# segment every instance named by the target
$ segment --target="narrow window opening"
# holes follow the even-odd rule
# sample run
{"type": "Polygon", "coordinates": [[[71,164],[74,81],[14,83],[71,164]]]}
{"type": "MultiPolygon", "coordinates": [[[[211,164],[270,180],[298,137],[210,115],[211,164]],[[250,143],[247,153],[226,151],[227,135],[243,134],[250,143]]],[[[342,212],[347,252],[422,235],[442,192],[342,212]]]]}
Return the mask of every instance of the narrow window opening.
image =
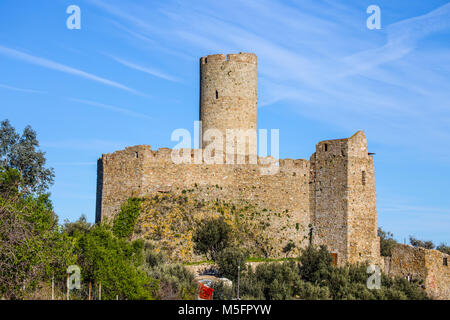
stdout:
{"type": "Polygon", "coordinates": [[[218,91],[216,89],[216,99],[218,99],[218,91]]]}
{"type": "Polygon", "coordinates": [[[324,150],[325,152],[328,151],[328,144],[324,144],[324,150]]]}
{"type": "Polygon", "coordinates": [[[204,59],[205,65],[207,62],[207,58],[204,59]]]}
{"type": "Polygon", "coordinates": [[[443,264],[444,266],[448,266],[448,261],[446,257],[444,258],[443,259],[443,264]]]}
{"type": "Polygon", "coordinates": [[[138,158],[139,156],[138,152],[135,152],[135,157],[138,158]]]}
{"type": "Polygon", "coordinates": [[[362,171],[362,185],[366,185],[366,172],[364,171],[362,171]]]}
{"type": "Polygon", "coordinates": [[[333,266],[337,266],[337,261],[338,257],[337,255],[339,254],[335,253],[331,253],[332,261],[333,266]]]}

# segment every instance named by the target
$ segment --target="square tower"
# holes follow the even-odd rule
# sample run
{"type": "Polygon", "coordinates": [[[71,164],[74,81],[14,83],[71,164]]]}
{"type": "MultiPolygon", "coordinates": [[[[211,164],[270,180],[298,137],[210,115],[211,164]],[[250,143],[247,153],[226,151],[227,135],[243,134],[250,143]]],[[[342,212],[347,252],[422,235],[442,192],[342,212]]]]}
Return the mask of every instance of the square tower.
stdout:
{"type": "Polygon", "coordinates": [[[316,151],[311,158],[311,194],[313,198],[311,202],[311,213],[314,229],[313,243],[317,245],[326,245],[337,259],[337,264],[342,265],[348,262],[352,263],[368,261],[377,264],[382,268],[380,257],[379,238],[377,234],[377,223],[376,194],[373,159],[368,152],[366,137],[362,131],[358,132],[348,139],[330,140],[320,142],[316,146],[316,151]]]}

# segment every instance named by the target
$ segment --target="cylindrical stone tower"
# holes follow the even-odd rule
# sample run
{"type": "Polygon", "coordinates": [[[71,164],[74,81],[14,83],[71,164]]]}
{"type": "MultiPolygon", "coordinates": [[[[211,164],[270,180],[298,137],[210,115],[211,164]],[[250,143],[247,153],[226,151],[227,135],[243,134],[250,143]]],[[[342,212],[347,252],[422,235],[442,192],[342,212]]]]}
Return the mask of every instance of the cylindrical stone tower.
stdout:
{"type": "MultiPolygon", "coordinates": [[[[202,122],[202,137],[203,135],[202,147],[205,148],[208,142],[205,139],[205,133],[210,129],[218,129],[223,135],[225,147],[227,129],[253,130],[256,138],[257,106],[257,58],[255,54],[249,53],[241,53],[237,54],[228,54],[226,58],[223,54],[210,55],[200,58],[200,119],[202,122]]],[[[256,141],[254,141],[254,149],[252,149],[256,155],[256,141]]]]}

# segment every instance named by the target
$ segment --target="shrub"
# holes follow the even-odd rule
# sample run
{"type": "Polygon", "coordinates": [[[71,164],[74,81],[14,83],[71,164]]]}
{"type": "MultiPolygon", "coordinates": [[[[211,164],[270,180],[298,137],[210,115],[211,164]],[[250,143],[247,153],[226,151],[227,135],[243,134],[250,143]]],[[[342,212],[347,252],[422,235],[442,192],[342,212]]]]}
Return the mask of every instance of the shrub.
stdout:
{"type": "Polygon", "coordinates": [[[296,295],[299,299],[306,300],[326,300],[330,299],[330,293],[328,287],[323,287],[309,283],[309,282],[300,281],[297,288],[296,295]]]}
{"type": "Polygon", "coordinates": [[[321,282],[331,271],[333,267],[332,264],[332,259],[330,254],[325,246],[322,246],[318,249],[312,246],[309,246],[303,249],[299,259],[300,265],[299,274],[302,280],[317,284],[321,282]]]}
{"type": "Polygon", "coordinates": [[[176,300],[180,299],[187,300],[191,300],[195,298],[197,291],[197,285],[194,279],[195,275],[182,265],[178,264],[164,264],[154,267],[148,274],[152,277],[159,280],[159,289],[157,295],[157,299],[168,300],[176,300]]]}
{"type": "Polygon", "coordinates": [[[222,276],[228,278],[233,281],[237,280],[238,268],[239,262],[241,270],[246,270],[246,262],[247,256],[241,249],[233,247],[229,247],[220,252],[216,255],[216,259],[214,260],[217,265],[222,276]]]}
{"type": "Polygon", "coordinates": [[[197,229],[195,233],[193,238],[195,246],[194,247],[195,252],[201,254],[205,254],[208,259],[214,259],[217,254],[222,250],[228,246],[231,241],[231,227],[226,223],[222,217],[218,218],[210,219],[204,219],[197,229]]]}
{"type": "Polygon", "coordinates": [[[236,292],[234,289],[234,282],[232,286],[231,286],[227,284],[223,281],[214,281],[212,285],[213,290],[214,288],[213,296],[213,300],[231,300],[236,296],[236,292]]]}
{"type": "Polygon", "coordinates": [[[259,264],[254,272],[249,266],[242,276],[240,283],[240,295],[247,298],[277,300],[281,300],[292,299],[296,291],[298,291],[300,280],[298,276],[298,268],[295,262],[289,261],[291,262],[275,263],[277,262],[259,264]]]}

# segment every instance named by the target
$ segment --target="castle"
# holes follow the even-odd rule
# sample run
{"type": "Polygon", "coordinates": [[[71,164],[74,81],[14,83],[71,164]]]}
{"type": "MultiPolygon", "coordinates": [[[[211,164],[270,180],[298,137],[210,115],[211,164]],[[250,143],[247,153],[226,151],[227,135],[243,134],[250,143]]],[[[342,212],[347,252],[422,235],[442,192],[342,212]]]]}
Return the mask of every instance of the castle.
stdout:
{"type": "MultiPolygon", "coordinates": [[[[335,264],[340,265],[367,261],[385,268],[385,260],[380,255],[380,240],[377,234],[376,192],[373,156],[368,150],[366,137],[361,130],[346,139],[320,141],[316,146],[316,152],[308,159],[279,159],[276,173],[262,175],[260,169],[267,159],[256,157],[256,142],[253,138],[246,141],[245,155],[247,160],[254,156],[258,161],[238,164],[225,155],[236,153],[228,145],[222,150],[215,150],[215,156],[223,154],[223,164],[190,162],[177,164],[172,161],[172,149],[164,148],[153,150],[147,145],[139,145],[109,154],[103,154],[98,163],[96,222],[114,217],[120,209],[121,204],[134,194],[143,196],[154,193],[179,190],[197,185],[204,186],[220,186],[220,196],[231,199],[243,198],[279,212],[289,212],[294,222],[284,231],[293,241],[306,238],[315,245],[326,245],[331,253],[335,264]]],[[[251,53],[209,55],[200,59],[200,109],[201,133],[200,146],[205,150],[211,142],[207,130],[214,129],[228,139],[229,129],[237,129],[256,134],[257,106],[257,56],[251,53]]],[[[445,282],[449,279],[449,268],[440,268],[447,257],[440,253],[435,258],[440,267],[432,272],[434,281],[445,282]]],[[[389,270],[396,274],[404,275],[402,266],[408,254],[403,253],[404,249],[396,256],[389,260],[389,270]]],[[[420,264],[421,271],[420,276],[426,281],[430,271],[424,262],[420,264]]],[[[447,284],[438,295],[450,297],[447,284]]],[[[180,150],[189,153],[192,159],[198,156],[197,150],[180,150]]],[[[202,195],[207,198],[214,196],[206,192],[202,195]]]]}

